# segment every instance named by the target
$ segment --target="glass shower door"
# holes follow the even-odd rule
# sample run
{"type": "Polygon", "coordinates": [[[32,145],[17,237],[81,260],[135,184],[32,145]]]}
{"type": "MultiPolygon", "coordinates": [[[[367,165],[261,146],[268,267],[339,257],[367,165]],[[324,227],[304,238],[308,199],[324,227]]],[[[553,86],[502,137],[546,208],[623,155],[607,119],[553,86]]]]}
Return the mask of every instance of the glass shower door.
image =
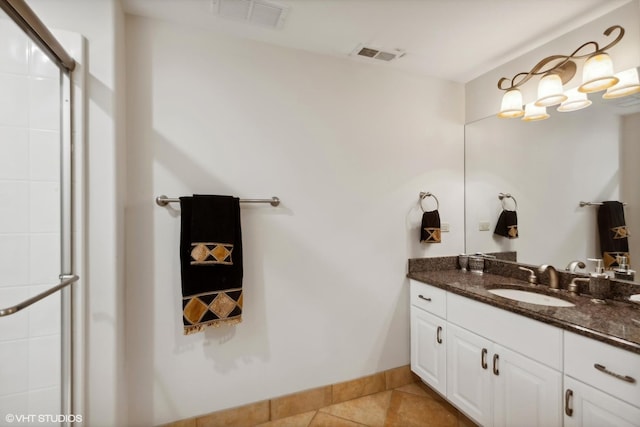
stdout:
{"type": "MultiPolygon", "coordinates": [[[[69,184],[63,182],[66,159],[63,130],[68,129],[69,114],[62,109],[63,98],[68,102],[67,95],[63,93],[65,78],[59,69],[14,22],[0,11],[0,309],[6,309],[48,290],[61,281],[60,274],[66,270],[63,254],[68,239],[60,236],[69,232],[64,205],[69,196],[64,194],[69,184]]],[[[63,348],[68,340],[63,332],[66,322],[63,318],[63,292],[56,291],[37,302],[12,314],[0,317],[0,425],[61,425],[62,402],[66,387],[64,377],[63,348]]]]}

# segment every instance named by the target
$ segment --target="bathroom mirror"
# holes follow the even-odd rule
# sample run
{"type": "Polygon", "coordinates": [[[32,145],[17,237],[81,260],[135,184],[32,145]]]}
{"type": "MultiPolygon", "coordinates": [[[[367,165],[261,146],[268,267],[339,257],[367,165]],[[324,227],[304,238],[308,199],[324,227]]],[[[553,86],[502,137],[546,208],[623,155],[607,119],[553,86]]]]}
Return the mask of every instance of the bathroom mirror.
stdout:
{"type": "Polygon", "coordinates": [[[551,264],[562,270],[573,260],[581,260],[587,263],[587,271],[593,271],[593,263],[588,263],[586,258],[601,258],[597,226],[597,206],[580,207],[580,201],[601,202],[607,200],[625,201],[625,219],[631,234],[629,241],[631,268],[640,271],[640,142],[640,94],[609,100],[602,100],[602,91],[588,96],[594,103],[586,109],[564,113],[556,111],[556,107],[548,107],[549,119],[536,122],[524,122],[519,119],[501,119],[493,116],[465,125],[465,249],[466,253],[504,251],[517,251],[519,261],[532,264],[551,264]],[[499,193],[510,193],[517,203],[519,238],[509,239],[493,233],[503,206],[511,211],[516,207],[513,199],[498,200],[499,193]]]}

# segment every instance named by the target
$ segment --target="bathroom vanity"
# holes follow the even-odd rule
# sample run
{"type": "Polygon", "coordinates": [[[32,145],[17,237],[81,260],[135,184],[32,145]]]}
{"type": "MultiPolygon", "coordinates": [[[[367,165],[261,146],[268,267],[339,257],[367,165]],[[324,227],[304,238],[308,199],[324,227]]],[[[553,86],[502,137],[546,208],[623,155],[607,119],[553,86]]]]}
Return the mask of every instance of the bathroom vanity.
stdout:
{"type": "Polygon", "coordinates": [[[613,301],[605,305],[596,305],[586,296],[573,296],[564,290],[553,294],[571,303],[573,307],[559,307],[527,303],[501,297],[489,292],[492,288],[520,288],[542,293],[549,292],[545,285],[531,285],[520,279],[498,274],[476,275],[456,269],[450,260],[432,270],[410,269],[411,353],[411,369],[427,384],[468,416],[483,426],[640,426],[640,322],[640,308],[621,301],[613,301]]]}

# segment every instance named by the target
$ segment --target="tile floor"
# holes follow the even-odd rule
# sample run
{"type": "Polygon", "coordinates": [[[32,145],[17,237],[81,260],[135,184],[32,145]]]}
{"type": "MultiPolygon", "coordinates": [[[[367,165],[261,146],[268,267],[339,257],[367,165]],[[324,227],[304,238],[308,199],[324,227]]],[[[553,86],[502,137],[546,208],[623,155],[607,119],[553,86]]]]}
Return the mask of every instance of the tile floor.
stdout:
{"type": "Polygon", "coordinates": [[[371,375],[340,383],[320,387],[245,405],[167,424],[162,427],[471,427],[476,425],[472,422],[422,382],[412,373],[409,364],[371,375]]]}
{"type": "Polygon", "coordinates": [[[260,424],[257,427],[413,427],[471,427],[476,425],[425,385],[417,382],[324,407],[319,409],[260,424]]]}

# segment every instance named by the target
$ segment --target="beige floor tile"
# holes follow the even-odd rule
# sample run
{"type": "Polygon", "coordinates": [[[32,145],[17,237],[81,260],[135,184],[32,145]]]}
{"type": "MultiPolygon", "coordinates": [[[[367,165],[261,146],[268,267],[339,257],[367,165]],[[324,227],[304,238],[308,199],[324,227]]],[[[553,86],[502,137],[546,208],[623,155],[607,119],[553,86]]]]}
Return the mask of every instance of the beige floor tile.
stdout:
{"type": "Polygon", "coordinates": [[[401,386],[409,384],[415,382],[415,378],[411,370],[409,365],[385,371],[386,382],[386,386],[387,390],[394,389],[401,386]]]}
{"type": "Polygon", "coordinates": [[[332,405],[321,409],[319,413],[325,413],[372,427],[380,427],[384,426],[385,419],[391,398],[392,391],[385,391],[345,402],[332,405]]]}
{"type": "Polygon", "coordinates": [[[427,385],[421,381],[420,382],[416,382],[415,384],[422,389],[432,398],[440,402],[446,402],[446,400],[434,390],[432,389],[427,385]]]}
{"type": "Polygon", "coordinates": [[[368,395],[386,390],[386,382],[384,373],[377,374],[333,385],[333,403],[338,403],[368,395]]]}
{"type": "Polygon", "coordinates": [[[182,420],[167,424],[162,426],[163,427],[196,427],[196,421],[195,417],[190,419],[182,420]]]}
{"type": "Polygon", "coordinates": [[[385,425],[385,427],[458,427],[458,414],[457,410],[449,405],[446,405],[429,397],[420,396],[402,392],[393,391],[385,425]]]}
{"type": "Polygon", "coordinates": [[[252,404],[217,412],[212,414],[196,418],[196,427],[251,427],[269,421],[269,401],[264,401],[252,404]]]}
{"type": "Polygon", "coordinates": [[[476,427],[479,426],[463,414],[459,412],[458,419],[458,427],[476,427]]]}
{"type": "Polygon", "coordinates": [[[266,423],[260,424],[255,427],[308,427],[315,415],[316,415],[317,411],[311,411],[300,414],[272,421],[266,423]]]}
{"type": "Polygon", "coordinates": [[[426,397],[431,395],[422,387],[418,384],[416,383],[412,383],[393,389],[396,391],[398,391],[426,397]]]}
{"type": "Polygon", "coordinates": [[[326,413],[318,412],[312,421],[309,427],[361,427],[366,426],[362,424],[344,419],[331,415],[326,413]]]}
{"type": "Polygon", "coordinates": [[[318,409],[332,404],[332,386],[326,386],[289,395],[277,398],[271,400],[271,420],[275,420],[318,409]]]}

